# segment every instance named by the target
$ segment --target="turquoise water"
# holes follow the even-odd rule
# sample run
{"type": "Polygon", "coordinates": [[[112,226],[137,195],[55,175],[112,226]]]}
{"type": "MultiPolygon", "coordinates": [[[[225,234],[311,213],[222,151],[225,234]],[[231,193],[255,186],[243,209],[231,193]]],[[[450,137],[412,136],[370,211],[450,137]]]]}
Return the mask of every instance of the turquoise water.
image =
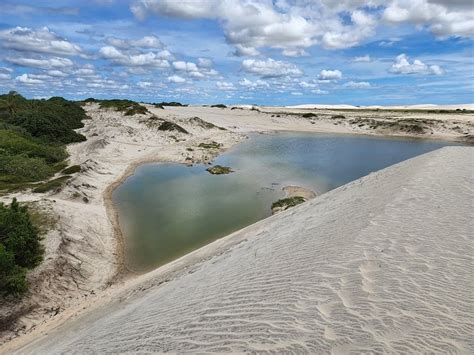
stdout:
{"type": "Polygon", "coordinates": [[[232,167],[236,172],[226,175],[212,175],[205,171],[208,166],[201,164],[190,167],[180,164],[148,164],[138,167],[133,175],[114,191],[113,198],[119,213],[119,218],[125,241],[126,264],[129,269],[139,272],[148,271],[241,228],[271,215],[271,203],[285,196],[281,187],[292,185],[307,187],[319,194],[323,193],[380,169],[449,144],[441,141],[383,138],[362,136],[304,133],[280,133],[276,134],[255,135],[217,158],[214,163],[232,167]]]}

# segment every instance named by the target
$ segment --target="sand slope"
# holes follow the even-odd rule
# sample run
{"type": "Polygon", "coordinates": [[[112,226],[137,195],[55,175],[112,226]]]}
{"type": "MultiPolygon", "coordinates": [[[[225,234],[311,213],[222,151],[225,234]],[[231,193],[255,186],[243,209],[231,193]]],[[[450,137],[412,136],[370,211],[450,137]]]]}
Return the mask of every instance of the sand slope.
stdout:
{"type": "Polygon", "coordinates": [[[132,291],[116,295],[115,301],[73,321],[19,351],[25,353],[91,352],[122,352],[177,351],[185,352],[250,351],[265,350],[322,353],[338,353],[367,351],[408,353],[419,352],[459,352],[472,353],[474,349],[472,311],[474,303],[473,258],[474,149],[467,147],[448,147],[407,161],[373,174],[315,198],[309,202],[250,226],[230,237],[241,241],[224,251],[193,266],[183,273],[160,284],[156,282],[160,274],[160,269],[146,275],[146,279],[132,291]]]}

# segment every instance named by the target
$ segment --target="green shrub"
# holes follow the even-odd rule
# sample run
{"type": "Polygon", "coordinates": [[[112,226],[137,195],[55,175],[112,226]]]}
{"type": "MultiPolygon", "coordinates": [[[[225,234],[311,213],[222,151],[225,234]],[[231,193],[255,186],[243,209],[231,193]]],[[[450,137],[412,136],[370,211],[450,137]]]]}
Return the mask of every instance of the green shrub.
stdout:
{"type": "Polygon", "coordinates": [[[232,173],[234,171],[229,167],[219,165],[215,165],[215,166],[208,168],[205,170],[214,175],[219,175],[232,173]]]}
{"type": "Polygon", "coordinates": [[[223,104],[214,104],[216,105],[212,105],[209,107],[214,108],[227,108],[227,106],[223,104]]]}
{"type": "Polygon", "coordinates": [[[158,130],[165,131],[176,131],[181,133],[188,134],[188,131],[187,131],[182,127],[177,124],[167,121],[165,121],[158,126],[158,130]]]}
{"type": "Polygon", "coordinates": [[[272,204],[271,209],[281,208],[284,210],[293,207],[306,201],[304,197],[300,196],[296,196],[292,197],[281,199],[273,203],[272,204]]]}
{"type": "Polygon", "coordinates": [[[14,198],[9,207],[0,202],[0,296],[12,295],[19,295],[27,291],[26,271],[38,265],[43,260],[44,249],[41,244],[38,230],[32,223],[26,206],[21,206],[14,198]]]}
{"type": "Polygon", "coordinates": [[[115,99],[111,100],[100,100],[100,108],[108,108],[113,109],[116,111],[124,112],[124,116],[125,115],[145,114],[149,113],[148,109],[136,102],[129,100],[124,100],[115,99]]]}
{"type": "Polygon", "coordinates": [[[61,171],[62,174],[72,174],[77,173],[81,171],[81,166],[79,165],[74,165],[69,167],[68,167],[61,171]]]}
{"type": "Polygon", "coordinates": [[[206,149],[218,149],[222,147],[222,145],[216,142],[212,141],[209,143],[200,143],[198,146],[198,147],[206,149]]]}
{"type": "Polygon", "coordinates": [[[64,184],[65,182],[71,178],[71,176],[67,175],[60,177],[40,184],[32,190],[34,194],[35,193],[43,193],[51,191],[60,189],[64,184]]]}
{"type": "Polygon", "coordinates": [[[83,127],[82,119],[87,118],[85,112],[77,103],[66,100],[60,97],[53,97],[47,100],[28,100],[15,92],[0,96],[0,189],[20,189],[22,184],[48,179],[55,173],[65,167],[63,161],[68,157],[64,145],[70,143],[84,141],[85,137],[73,130],[83,127]]]}

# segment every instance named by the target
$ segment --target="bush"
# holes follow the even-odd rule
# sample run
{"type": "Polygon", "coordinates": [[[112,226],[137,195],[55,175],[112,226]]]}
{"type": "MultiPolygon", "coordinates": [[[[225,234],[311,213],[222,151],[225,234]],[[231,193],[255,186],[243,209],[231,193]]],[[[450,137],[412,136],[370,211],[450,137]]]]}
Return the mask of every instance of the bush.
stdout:
{"type": "Polygon", "coordinates": [[[124,112],[124,116],[125,115],[145,114],[149,113],[148,109],[136,102],[129,100],[124,100],[115,99],[111,100],[104,100],[100,101],[100,108],[110,108],[116,110],[114,111],[119,111],[124,112]]]}
{"type": "Polygon", "coordinates": [[[48,179],[56,172],[64,168],[63,161],[68,157],[64,145],[70,143],[84,141],[85,137],[73,130],[83,127],[82,119],[87,118],[85,112],[77,103],[66,100],[60,97],[53,97],[47,100],[28,100],[15,92],[0,96],[0,189],[23,188],[21,184],[48,179]]]}
{"type": "Polygon", "coordinates": [[[212,108],[223,108],[221,109],[227,108],[227,106],[223,104],[217,104],[209,106],[212,108]]]}
{"type": "Polygon", "coordinates": [[[26,271],[33,268],[39,264],[43,259],[44,249],[40,242],[41,239],[37,229],[32,223],[26,206],[21,206],[14,198],[9,207],[0,202],[0,296],[12,295],[20,295],[27,290],[26,271]]]}
{"type": "Polygon", "coordinates": [[[165,131],[176,131],[181,133],[188,134],[188,131],[187,131],[182,127],[172,122],[167,121],[163,121],[158,128],[158,130],[165,131]]]}
{"type": "Polygon", "coordinates": [[[179,102],[162,102],[160,103],[156,103],[155,106],[172,106],[185,107],[189,106],[186,104],[182,104],[179,102]]]}
{"type": "Polygon", "coordinates": [[[43,193],[48,192],[54,190],[58,190],[62,187],[65,182],[71,178],[71,176],[67,175],[60,177],[46,182],[38,185],[33,189],[33,193],[43,193]]]}
{"type": "Polygon", "coordinates": [[[77,173],[81,171],[81,169],[80,165],[74,165],[69,167],[68,167],[61,171],[62,174],[72,174],[77,173]]]}

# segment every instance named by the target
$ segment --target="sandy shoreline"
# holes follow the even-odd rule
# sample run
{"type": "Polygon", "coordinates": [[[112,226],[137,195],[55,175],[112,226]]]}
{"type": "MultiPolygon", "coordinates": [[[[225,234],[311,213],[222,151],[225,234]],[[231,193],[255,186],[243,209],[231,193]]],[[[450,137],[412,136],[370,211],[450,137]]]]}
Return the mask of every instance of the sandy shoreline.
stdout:
{"type": "MultiPolygon", "coordinates": [[[[91,119],[82,131],[88,138],[87,142],[70,147],[71,163],[85,165],[85,173],[78,176],[59,194],[46,196],[21,193],[2,196],[1,201],[7,201],[15,195],[20,201],[54,201],[54,212],[61,216],[60,235],[62,241],[58,244],[56,231],[52,231],[47,237],[47,244],[52,238],[53,250],[47,257],[49,262],[35,274],[55,276],[55,265],[59,259],[71,272],[59,278],[56,284],[48,282],[39,284],[17,309],[20,315],[10,330],[1,333],[1,343],[26,333],[43,333],[53,324],[60,323],[84,307],[93,307],[114,283],[119,289],[124,283],[137,282],[143,277],[129,275],[123,263],[123,239],[118,218],[118,213],[113,204],[112,197],[114,189],[130,176],[140,164],[158,162],[174,162],[185,163],[190,155],[193,162],[207,162],[224,150],[241,141],[246,133],[254,132],[291,131],[305,131],[353,134],[387,135],[386,133],[360,129],[345,125],[341,127],[324,119],[313,124],[294,116],[294,111],[287,117],[273,118],[274,113],[253,112],[249,110],[214,109],[195,107],[178,108],[170,107],[165,110],[149,109],[157,116],[184,126],[192,134],[188,137],[176,133],[158,132],[138,122],[142,118],[122,116],[118,113],[102,111],[93,106],[88,108],[91,119]],[[188,120],[195,116],[228,130],[204,129],[188,120]],[[215,141],[222,144],[222,148],[211,152],[195,148],[201,141],[215,141]],[[92,201],[88,205],[71,198],[76,193],[85,194],[92,201]],[[32,304],[40,304],[40,309],[24,314],[24,308],[32,304]],[[44,310],[52,309],[59,305],[59,315],[44,310]],[[75,226],[81,221],[86,221],[87,226],[75,226]],[[76,286],[66,280],[72,277],[76,286]],[[192,153],[185,148],[194,148],[192,153]],[[105,217],[109,225],[103,224],[105,217]],[[76,217],[78,208],[82,209],[76,217]]],[[[462,134],[443,128],[435,128],[435,134],[416,135],[407,133],[400,134],[401,137],[442,139],[464,141],[465,131],[473,135],[472,126],[474,119],[470,118],[462,128],[462,134]]],[[[176,273],[176,265],[180,264],[181,258],[167,266],[176,273]]],[[[457,126],[461,122],[456,114],[454,118],[457,126]]],[[[24,342],[22,335],[14,344],[24,342]]]]}
{"type": "Polygon", "coordinates": [[[472,289],[467,283],[469,263],[461,262],[469,256],[472,245],[468,235],[472,224],[468,207],[472,202],[472,194],[463,194],[464,187],[472,183],[472,176],[462,166],[474,158],[472,147],[449,147],[426,154],[369,175],[318,197],[303,205],[256,223],[111,290],[93,305],[94,312],[79,313],[64,325],[10,344],[5,350],[18,349],[20,353],[37,352],[137,352],[162,351],[199,352],[254,351],[345,352],[395,352],[400,351],[429,352],[468,352],[473,349],[468,308],[473,305],[468,296],[472,289]],[[342,220],[336,226],[333,218],[342,220]]]}

